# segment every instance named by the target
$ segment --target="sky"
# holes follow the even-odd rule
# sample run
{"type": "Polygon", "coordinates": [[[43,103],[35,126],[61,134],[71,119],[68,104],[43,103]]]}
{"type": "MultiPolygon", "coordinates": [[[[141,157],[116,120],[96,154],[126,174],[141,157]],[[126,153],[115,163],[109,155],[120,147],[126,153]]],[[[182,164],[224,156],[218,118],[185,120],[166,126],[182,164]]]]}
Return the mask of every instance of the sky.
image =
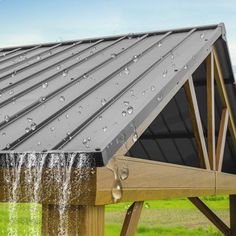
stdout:
{"type": "Polygon", "coordinates": [[[226,26],[228,43],[233,64],[236,65],[236,0],[199,0],[195,1],[187,0],[115,0],[94,0],[92,1],[68,0],[0,0],[0,47],[12,45],[19,45],[77,39],[109,35],[149,31],[156,31],[164,29],[178,28],[202,25],[217,24],[223,21],[226,26]]]}

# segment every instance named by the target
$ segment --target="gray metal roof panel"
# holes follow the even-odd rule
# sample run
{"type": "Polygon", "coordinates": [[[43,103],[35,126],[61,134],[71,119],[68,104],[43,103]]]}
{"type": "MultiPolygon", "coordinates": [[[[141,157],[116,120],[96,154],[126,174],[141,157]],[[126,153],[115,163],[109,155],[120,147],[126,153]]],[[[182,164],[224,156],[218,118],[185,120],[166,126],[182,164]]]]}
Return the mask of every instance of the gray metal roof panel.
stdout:
{"type": "Polygon", "coordinates": [[[10,60],[0,63],[0,126],[1,141],[0,148],[6,150],[27,151],[32,150],[37,151],[59,149],[66,151],[81,151],[90,152],[101,151],[105,162],[123,146],[126,140],[130,139],[127,149],[132,145],[132,140],[136,140],[136,135],[140,136],[182,85],[183,81],[195,71],[205,58],[213,44],[222,35],[222,26],[213,26],[169,31],[157,32],[90,40],[50,44],[39,47],[35,46],[17,50],[13,48],[9,49],[9,55],[5,55],[5,59],[14,57],[14,62],[10,60]],[[23,59],[19,59],[18,54],[24,55],[23,59]]]}

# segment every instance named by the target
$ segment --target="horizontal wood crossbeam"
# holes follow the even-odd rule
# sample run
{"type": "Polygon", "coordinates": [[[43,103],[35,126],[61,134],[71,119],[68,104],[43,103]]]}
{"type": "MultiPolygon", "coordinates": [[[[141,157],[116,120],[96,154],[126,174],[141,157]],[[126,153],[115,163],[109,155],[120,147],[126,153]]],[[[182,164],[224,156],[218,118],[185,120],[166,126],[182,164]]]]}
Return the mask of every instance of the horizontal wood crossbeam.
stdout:
{"type": "Polygon", "coordinates": [[[205,215],[220,231],[225,235],[230,235],[230,230],[228,226],[212,211],[206,206],[204,202],[203,202],[197,197],[190,197],[189,200],[205,215]]]}

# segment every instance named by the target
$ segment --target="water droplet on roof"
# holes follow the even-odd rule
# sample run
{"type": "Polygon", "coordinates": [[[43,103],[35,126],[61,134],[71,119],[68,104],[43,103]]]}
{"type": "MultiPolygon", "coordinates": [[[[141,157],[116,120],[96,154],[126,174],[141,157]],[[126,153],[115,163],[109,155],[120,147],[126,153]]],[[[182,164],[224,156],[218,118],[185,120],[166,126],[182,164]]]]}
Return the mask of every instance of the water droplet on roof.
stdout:
{"type": "Polygon", "coordinates": [[[83,77],[85,79],[87,79],[89,77],[88,74],[84,74],[83,77]]]}
{"type": "Polygon", "coordinates": [[[166,68],[163,72],[162,76],[165,78],[166,77],[168,72],[166,68]]]}
{"type": "Polygon", "coordinates": [[[82,142],[84,145],[87,144],[87,139],[85,137],[82,141],[82,142]]]}
{"type": "Polygon", "coordinates": [[[5,122],[8,122],[10,120],[10,116],[9,115],[5,115],[4,118],[5,122]]]}
{"type": "Polygon", "coordinates": [[[101,99],[101,103],[103,107],[106,103],[107,102],[105,98],[101,99]]]}
{"type": "Polygon", "coordinates": [[[134,132],[132,139],[134,143],[135,142],[138,140],[138,135],[136,131],[135,130],[135,134],[134,132]]]}
{"type": "Polygon", "coordinates": [[[105,126],[102,128],[105,133],[107,130],[107,126],[105,126]]]}
{"type": "Polygon", "coordinates": [[[185,65],[184,68],[186,71],[188,69],[188,65],[185,65]]]}
{"type": "Polygon", "coordinates": [[[158,47],[161,47],[162,46],[162,42],[159,42],[158,45],[158,47]]]}
{"type": "Polygon", "coordinates": [[[6,132],[2,132],[2,136],[6,136],[6,132]]]}
{"type": "Polygon", "coordinates": [[[123,102],[125,106],[128,106],[129,105],[129,101],[125,101],[123,102]]]}
{"type": "Polygon", "coordinates": [[[14,77],[16,75],[16,71],[13,71],[11,75],[11,77],[14,77]]]}
{"type": "Polygon", "coordinates": [[[133,61],[136,62],[138,61],[138,55],[136,55],[133,57],[133,61]]]}
{"type": "Polygon", "coordinates": [[[131,71],[127,68],[126,69],[125,67],[124,72],[127,76],[130,72],[131,71]]]}
{"type": "Polygon", "coordinates": [[[160,94],[158,94],[157,99],[158,102],[162,100],[162,95],[160,94]]]}
{"type": "Polygon", "coordinates": [[[203,39],[205,37],[204,33],[201,33],[200,35],[200,39],[203,39]]]}
{"type": "Polygon", "coordinates": [[[14,94],[14,90],[10,90],[9,92],[9,96],[10,95],[14,94]]]}
{"type": "Polygon", "coordinates": [[[60,102],[65,102],[65,97],[64,96],[60,96],[59,99],[60,102]]]}
{"type": "Polygon", "coordinates": [[[67,114],[65,114],[65,118],[68,119],[69,117],[69,115],[67,114]]]}
{"type": "Polygon", "coordinates": [[[39,100],[39,102],[44,102],[46,99],[46,97],[40,97],[39,100]]]}
{"type": "Polygon", "coordinates": [[[34,121],[31,125],[31,130],[35,130],[37,126],[35,122],[34,121]]]}
{"type": "Polygon", "coordinates": [[[65,77],[68,75],[68,70],[64,70],[62,74],[64,78],[65,77]]]}
{"type": "Polygon", "coordinates": [[[48,87],[48,83],[46,82],[42,84],[43,89],[44,88],[47,88],[48,87]]]}
{"type": "Polygon", "coordinates": [[[38,140],[37,145],[40,146],[41,144],[40,140],[39,142],[38,140]]]}
{"type": "Polygon", "coordinates": [[[112,53],[111,56],[111,58],[116,58],[117,55],[114,53],[112,53]]]}
{"type": "Polygon", "coordinates": [[[127,113],[130,114],[134,113],[133,112],[133,107],[131,106],[130,105],[127,109],[127,113]]]}
{"type": "Polygon", "coordinates": [[[127,113],[124,109],[121,114],[122,114],[123,118],[124,117],[128,114],[127,113]]]}
{"type": "Polygon", "coordinates": [[[26,127],[25,130],[26,133],[29,133],[30,132],[30,128],[28,127],[26,127]]]}
{"type": "Polygon", "coordinates": [[[55,127],[53,125],[51,128],[50,126],[50,131],[54,131],[55,129],[55,127]]]}
{"type": "Polygon", "coordinates": [[[151,91],[154,91],[155,90],[155,86],[153,84],[151,87],[151,91]]]}
{"type": "Polygon", "coordinates": [[[59,70],[61,69],[61,65],[57,65],[56,69],[57,67],[57,70],[59,70]]]}
{"type": "Polygon", "coordinates": [[[10,144],[8,143],[6,146],[7,150],[8,149],[10,148],[10,144]]]}
{"type": "Polygon", "coordinates": [[[41,56],[37,56],[37,60],[40,60],[41,58],[41,56]]]}
{"type": "Polygon", "coordinates": [[[99,117],[99,120],[103,120],[101,119],[103,118],[101,114],[99,117]]]}

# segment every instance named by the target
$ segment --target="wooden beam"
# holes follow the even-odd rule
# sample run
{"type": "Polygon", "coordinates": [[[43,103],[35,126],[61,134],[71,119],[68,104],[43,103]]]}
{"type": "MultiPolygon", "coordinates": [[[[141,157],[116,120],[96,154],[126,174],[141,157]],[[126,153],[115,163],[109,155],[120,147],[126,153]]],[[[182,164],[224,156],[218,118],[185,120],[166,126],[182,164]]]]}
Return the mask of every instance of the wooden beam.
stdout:
{"type": "Polygon", "coordinates": [[[207,150],[205,141],[203,131],[198,105],[194,87],[192,77],[188,79],[184,85],[184,89],[186,94],[189,109],[192,122],[193,130],[195,136],[200,163],[202,168],[210,169],[210,167],[207,150]]]}
{"type": "Polygon", "coordinates": [[[230,231],[230,236],[236,236],[236,195],[231,195],[229,196],[230,208],[230,229],[231,233],[230,231]]]}
{"type": "Polygon", "coordinates": [[[139,202],[135,202],[131,205],[127,211],[126,215],[121,232],[120,236],[134,236],[137,228],[138,223],[141,213],[143,205],[143,201],[139,202]]]}
{"type": "Polygon", "coordinates": [[[221,117],[219,133],[217,142],[216,157],[216,169],[217,171],[221,171],[222,169],[223,157],[225,145],[227,129],[228,125],[228,121],[229,115],[227,108],[223,109],[221,117]]]}
{"type": "Polygon", "coordinates": [[[228,109],[229,115],[229,128],[232,140],[235,149],[236,151],[236,129],[234,121],[234,119],[230,104],[227,93],[226,88],[224,82],[223,74],[222,72],[220,63],[216,48],[214,46],[213,50],[215,66],[214,69],[215,73],[215,77],[217,85],[221,99],[223,106],[224,107],[228,109]]]}
{"type": "Polygon", "coordinates": [[[211,52],[207,58],[206,60],[207,82],[207,111],[208,131],[208,137],[207,135],[208,143],[208,151],[210,166],[212,170],[216,170],[215,153],[215,111],[214,92],[214,62],[213,53],[211,52]]]}
{"type": "Polygon", "coordinates": [[[221,172],[216,172],[216,193],[214,194],[219,195],[225,195],[236,194],[236,175],[234,174],[225,173],[221,172]]]}
{"type": "Polygon", "coordinates": [[[104,236],[104,206],[73,206],[69,205],[65,206],[61,205],[62,206],[56,205],[47,205],[43,204],[43,209],[42,214],[43,212],[42,229],[42,235],[75,235],[92,236],[96,235],[97,236],[104,236]]]}
{"type": "MultiPolygon", "coordinates": [[[[215,173],[212,171],[203,169],[160,162],[138,159],[138,158],[119,156],[121,157],[116,157],[117,165],[122,167],[125,163],[129,168],[129,177],[124,181],[122,181],[122,199],[118,202],[129,202],[160,199],[169,198],[210,195],[215,194],[215,173]]],[[[99,167],[97,170],[97,180],[96,187],[97,185],[96,201],[95,205],[104,205],[114,203],[111,195],[111,191],[114,181],[114,176],[112,171],[105,167],[99,167]]]]}
{"type": "Polygon", "coordinates": [[[189,200],[205,215],[220,231],[225,235],[230,235],[230,230],[228,226],[212,211],[197,197],[190,197],[189,200]]]}

